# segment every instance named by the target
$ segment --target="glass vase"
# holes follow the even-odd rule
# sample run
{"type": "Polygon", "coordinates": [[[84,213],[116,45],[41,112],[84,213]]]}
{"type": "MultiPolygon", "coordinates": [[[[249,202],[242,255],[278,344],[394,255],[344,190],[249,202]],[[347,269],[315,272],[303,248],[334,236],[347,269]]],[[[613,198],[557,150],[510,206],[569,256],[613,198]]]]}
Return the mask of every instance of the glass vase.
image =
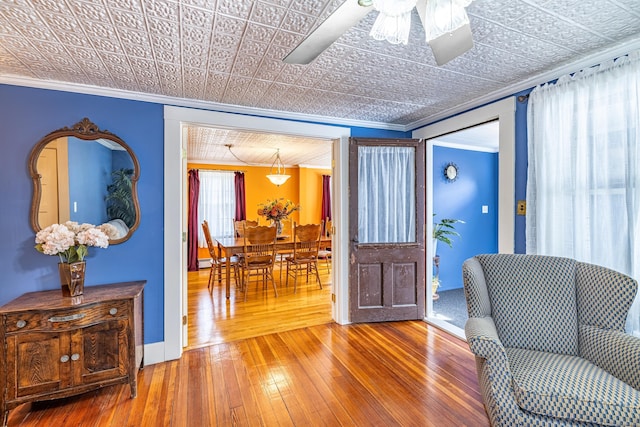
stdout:
{"type": "Polygon", "coordinates": [[[86,261],[77,261],[79,262],[67,263],[58,263],[59,273],[63,297],[75,297],[83,294],[86,266],[86,261]]]}
{"type": "Polygon", "coordinates": [[[278,236],[282,235],[283,227],[281,220],[271,220],[273,221],[273,225],[276,227],[278,236]]]}

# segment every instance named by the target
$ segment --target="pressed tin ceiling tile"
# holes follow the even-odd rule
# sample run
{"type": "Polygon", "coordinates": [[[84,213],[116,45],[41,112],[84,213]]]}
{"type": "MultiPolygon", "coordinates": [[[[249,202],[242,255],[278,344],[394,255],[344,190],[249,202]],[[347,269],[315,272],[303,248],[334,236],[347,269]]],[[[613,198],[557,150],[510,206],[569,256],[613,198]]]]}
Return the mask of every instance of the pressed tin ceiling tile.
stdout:
{"type": "Polygon", "coordinates": [[[395,45],[372,39],[368,34],[377,14],[370,12],[309,65],[288,65],[281,60],[344,1],[341,0],[4,0],[0,3],[0,77],[34,78],[190,99],[201,102],[219,103],[321,117],[379,123],[385,126],[411,126],[463,104],[472,103],[513,85],[624,43],[635,46],[640,38],[640,8],[637,0],[475,0],[468,8],[475,47],[442,67],[437,67],[415,10],[413,14],[409,45],[395,45]]]}

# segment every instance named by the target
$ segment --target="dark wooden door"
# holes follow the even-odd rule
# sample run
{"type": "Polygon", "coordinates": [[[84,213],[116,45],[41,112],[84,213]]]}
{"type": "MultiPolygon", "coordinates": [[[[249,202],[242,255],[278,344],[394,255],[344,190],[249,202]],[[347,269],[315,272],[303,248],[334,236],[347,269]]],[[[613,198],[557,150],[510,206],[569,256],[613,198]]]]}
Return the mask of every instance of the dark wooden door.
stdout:
{"type": "Polygon", "coordinates": [[[423,141],[406,139],[392,140],[351,138],[349,150],[349,204],[350,208],[349,227],[350,248],[349,257],[350,321],[355,322],[368,322],[421,319],[425,316],[425,149],[423,141]]]}

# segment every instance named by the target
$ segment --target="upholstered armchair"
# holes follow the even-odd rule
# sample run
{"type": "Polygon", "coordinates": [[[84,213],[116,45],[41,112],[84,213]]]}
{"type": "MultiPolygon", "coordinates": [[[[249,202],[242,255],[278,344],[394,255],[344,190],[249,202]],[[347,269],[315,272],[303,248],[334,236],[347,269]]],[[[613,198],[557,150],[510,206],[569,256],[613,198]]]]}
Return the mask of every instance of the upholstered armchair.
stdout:
{"type": "Polygon", "coordinates": [[[630,277],[606,268],[563,258],[531,255],[491,254],[470,258],[463,264],[463,278],[469,316],[465,332],[471,351],[476,355],[477,372],[486,410],[492,426],[640,426],[640,339],[624,333],[626,317],[637,291],[637,282],[630,277]]]}

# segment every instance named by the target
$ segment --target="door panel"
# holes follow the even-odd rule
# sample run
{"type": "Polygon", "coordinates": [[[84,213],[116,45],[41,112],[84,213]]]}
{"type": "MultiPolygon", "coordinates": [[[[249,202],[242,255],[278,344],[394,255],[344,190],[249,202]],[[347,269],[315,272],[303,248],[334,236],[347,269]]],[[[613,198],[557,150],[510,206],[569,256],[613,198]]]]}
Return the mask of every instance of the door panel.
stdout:
{"type": "Polygon", "coordinates": [[[350,317],[352,322],[366,322],[420,319],[424,318],[425,294],[425,237],[424,233],[425,217],[425,152],[423,142],[416,140],[350,139],[350,166],[349,183],[350,223],[349,227],[350,247],[349,283],[350,287],[350,317]]]}
{"type": "Polygon", "coordinates": [[[10,337],[7,342],[10,358],[15,361],[16,368],[14,372],[9,372],[10,384],[16,384],[16,389],[8,389],[8,399],[60,390],[70,386],[70,362],[62,357],[68,355],[69,343],[69,337],[67,333],[43,333],[33,332],[10,337]],[[15,374],[15,379],[11,377],[15,374]]]}
{"type": "Polygon", "coordinates": [[[127,350],[129,346],[128,337],[128,322],[121,320],[113,320],[81,329],[75,334],[73,342],[73,352],[80,355],[77,363],[81,363],[81,369],[77,369],[76,384],[87,384],[127,376],[126,364],[127,350]]]}

